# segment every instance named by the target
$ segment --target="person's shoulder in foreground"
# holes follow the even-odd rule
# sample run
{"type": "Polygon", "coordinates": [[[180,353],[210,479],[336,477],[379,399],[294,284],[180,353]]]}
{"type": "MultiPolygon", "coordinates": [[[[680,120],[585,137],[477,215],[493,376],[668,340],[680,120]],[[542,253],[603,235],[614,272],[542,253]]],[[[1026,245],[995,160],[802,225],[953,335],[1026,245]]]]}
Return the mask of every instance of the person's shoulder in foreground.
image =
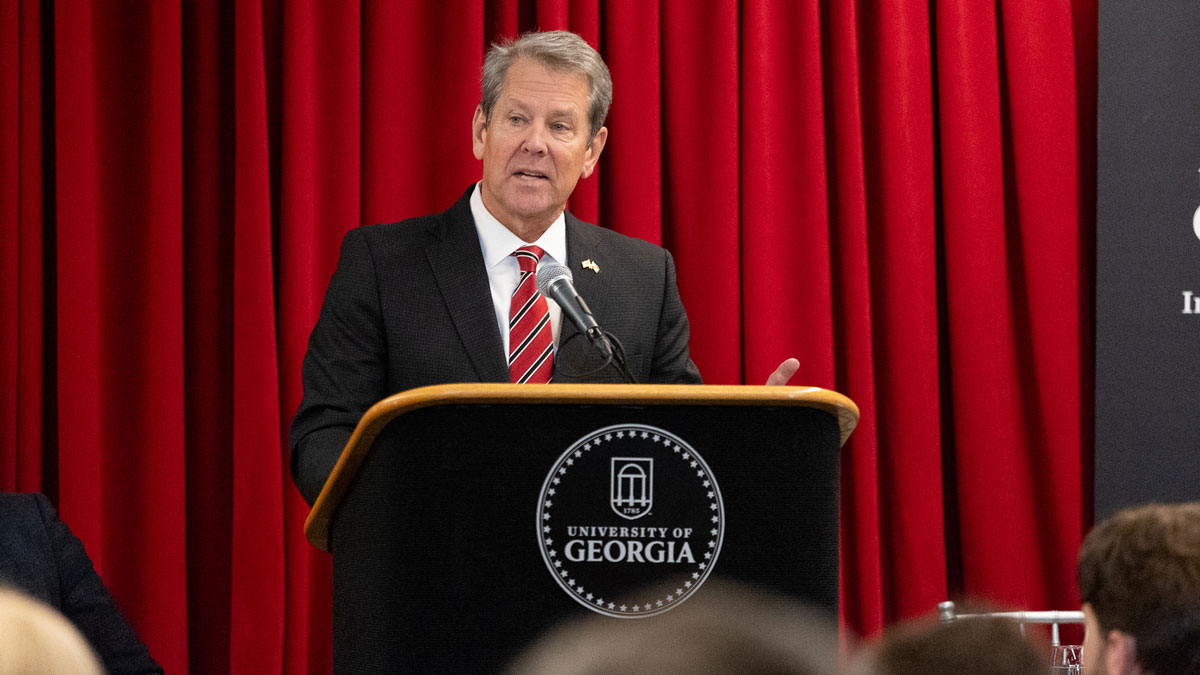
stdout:
{"type": "Polygon", "coordinates": [[[16,588],[61,612],[85,637],[102,660],[107,671],[112,674],[132,673],[161,673],[162,669],[151,657],[147,649],[116,605],[114,600],[97,573],[81,542],[60,519],[45,496],[31,493],[0,493],[0,583],[16,588]]]}

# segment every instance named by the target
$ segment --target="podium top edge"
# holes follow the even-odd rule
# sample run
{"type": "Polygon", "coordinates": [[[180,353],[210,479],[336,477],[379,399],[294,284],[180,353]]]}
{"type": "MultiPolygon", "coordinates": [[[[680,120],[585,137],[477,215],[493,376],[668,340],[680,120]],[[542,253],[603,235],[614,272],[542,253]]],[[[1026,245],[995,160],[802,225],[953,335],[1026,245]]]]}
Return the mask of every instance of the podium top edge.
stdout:
{"type": "Polygon", "coordinates": [[[860,413],[854,401],[837,392],[812,386],[589,384],[451,383],[409,389],[380,400],[364,415],[364,419],[385,417],[389,419],[410,410],[436,405],[506,403],[518,404],[585,403],[607,405],[664,405],[677,404],[791,406],[813,407],[832,414],[838,419],[842,445],[857,425],[860,413]]]}

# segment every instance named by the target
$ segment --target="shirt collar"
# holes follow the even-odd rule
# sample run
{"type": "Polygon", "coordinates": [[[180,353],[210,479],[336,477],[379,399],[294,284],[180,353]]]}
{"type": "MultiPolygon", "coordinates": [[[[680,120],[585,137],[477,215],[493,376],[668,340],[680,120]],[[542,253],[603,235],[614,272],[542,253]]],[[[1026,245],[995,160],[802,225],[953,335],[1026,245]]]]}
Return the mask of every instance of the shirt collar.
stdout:
{"type": "MultiPolygon", "coordinates": [[[[486,268],[490,269],[506,259],[517,249],[528,244],[514,234],[491,214],[483,204],[481,194],[481,185],[477,183],[470,197],[470,206],[481,247],[486,268]]],[[[537,241],[533,242],[547,253],[542,260],[549,258],[565,266],[567,259],[564,213],[561,213],[537,241]]]]}

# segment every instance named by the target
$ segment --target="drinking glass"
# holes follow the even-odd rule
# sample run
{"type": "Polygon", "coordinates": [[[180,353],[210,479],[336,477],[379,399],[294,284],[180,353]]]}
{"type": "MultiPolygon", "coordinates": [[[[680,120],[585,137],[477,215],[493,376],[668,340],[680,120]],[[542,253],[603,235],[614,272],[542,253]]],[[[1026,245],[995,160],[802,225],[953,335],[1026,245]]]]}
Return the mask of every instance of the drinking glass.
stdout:
{"type": "Polygon", "coordinates": [[[1082,647],[1079,645],[1060,645],[1053,647],[1052,653],[1051,670],[1052,675],[1079,675],[1081,671],[1081,657],[1082,647]]]}

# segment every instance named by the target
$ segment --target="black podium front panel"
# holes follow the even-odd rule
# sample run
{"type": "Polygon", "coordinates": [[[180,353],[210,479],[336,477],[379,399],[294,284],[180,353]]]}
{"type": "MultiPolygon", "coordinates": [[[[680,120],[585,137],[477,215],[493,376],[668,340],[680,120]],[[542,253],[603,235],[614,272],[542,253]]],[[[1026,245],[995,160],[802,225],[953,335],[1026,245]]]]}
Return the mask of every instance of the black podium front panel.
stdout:
{"type": "MultiPolygon", "coordinates": [[[[656,616],[628,618],[641,599],[675,602],[674,589],[655,594],[642,591],[660,575],[674,587],[680,573],[702,568],[714,578],[734,579],[801,599],[836,614],[838,586],[838,526],[839,430],[834,416],[808,407],[465,405],[434,407],[409,412],[390,423],[377,440],[333,521],[335,666],[338,672],[496,672],[533,639],[563,618],[589,614],[584,594],[573,595],[548,564],[571,557],[567,567],[589,577],[589,587],[610,596],[612,621],[653,622],[656,616]],[[699,540],[683,553],[683,542],[672,540],[630,551],[630,537],[610,537],[545,547],[540,518],[549,518],[546,491],[556,467],[567,468],[563,454],[594,431],[614,425],[647,425],[679,438],[700,460],[720,489],[720,550],[710,568],[704,564],[705,542],[699,540]]],[[[652,511],[627,522],[631,533],[646,532],[678,521],[661,500],[652,511]]],[[[607,499],[596,499],[597,521],[614,522],[607,499]]],[[[659,460],[661,494],[672,465],[659,460]]]]}

